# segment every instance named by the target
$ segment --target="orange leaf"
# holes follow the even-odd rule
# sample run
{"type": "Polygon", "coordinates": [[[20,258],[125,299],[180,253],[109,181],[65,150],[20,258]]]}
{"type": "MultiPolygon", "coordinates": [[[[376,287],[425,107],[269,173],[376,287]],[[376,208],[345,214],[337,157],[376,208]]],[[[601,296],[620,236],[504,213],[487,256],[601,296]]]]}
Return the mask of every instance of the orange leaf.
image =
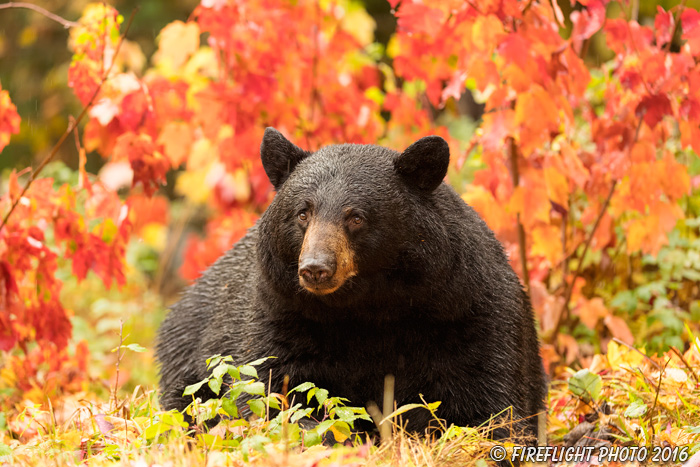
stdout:
{"type": "Polygon", "coordinates": [[[512,110],[508,109],[491,112],[484,114],[481,129],[483,132],[483,136],[481,139],[484,149],[488,151],[497,151],[502,150],[505,138],[515,133],[515,114],[512,110]]]}
{"type": "Polygon", "coordinates": [[[462,196],[463,200],[475,209],[489,226],[493,230],[498,234],[504,230],[509,228],[513,225],[514,219],[494,197],[488,190],[476,185],[470,185],[462,196]]]}
{"type": "Polygon", "coordinates": [[[168,122],[162,130],[157,140],[158,144],[163,145],[164,153],[169,159],[173,167],[176,168],[186,161],[192,145],[193,139],[191,126],[184,122],[168,122]]]}
{"type": "Polygon", "coordinates": [[[12,103],[8,92],[4,90],[0,90],[0,153],[8,143],[9,144],[11,134],[17,134],[19,131],[20,121],[20,117],[17,112],[16,106],[12,103]]]}
{"type": "Polygon", "coordinates": [[[543,185],[531,183],[528,187],[520,186],[516,187],[506,208],[508,212],[521,214],[521,221],[526,229],[532,228],[538,220],[549,224],[549,214],[551,206],[546,189],[543,185]]]}
{"type": "Polygon", "coordinates": [[[539,86],[533,86],[532,91],[520,93],[517,98],[515,108],[515,123],[520,125],[523,129],[520,136],[521,148],[526,153],[545,142],[549,140],[549,133],[557,130],[559,125],[559,111],[555,103],[549,93],[539,86]]]}
{"type": "Polygon", "coordinates": [[[558,263],[562,257],[561,233],[559,227],[552,225],[538,225],[530,231],[532,242],[530,255],[542,255],[549,261],[550,265],[554,265],[558,263]]]}
{"type": "Polygon", "coordinates": [[[546,167],[544,170],[544,174],[545,182],[549,199],[560,205],[566,209],[568,209],[568,204],[569,184],[565,176],[559,171],[553,167],[546,167]]]}
{"type": "Polygon", "coordinates": [[[589,300],[582,298],[578,306],[574,309],[574,313],[579,316],[581,322],[589,328],[594,329],[599,320],[609,315],[610,314],[601,298],[597,297],[589,300]]]}
{"type": "Polygon", "coordinates": [[[634,345],[634,337],[627,324],[623,318],[619,317],[610,314],[604,317],[604,323],[614,337],[630,345],[634,345]]]}

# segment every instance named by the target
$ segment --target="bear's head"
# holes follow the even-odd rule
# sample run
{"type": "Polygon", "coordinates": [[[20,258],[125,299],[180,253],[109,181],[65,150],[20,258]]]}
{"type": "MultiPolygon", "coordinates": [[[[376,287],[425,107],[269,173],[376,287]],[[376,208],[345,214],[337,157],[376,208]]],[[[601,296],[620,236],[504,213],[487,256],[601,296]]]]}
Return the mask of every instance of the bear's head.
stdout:
{"type": "Polygon", "coordinates": [[[420,139],[401,153],[380,146],[347,144],[327,146],[311,154],[288,141],[278,130],[267,128],[262,142],[261,153],[263,166],[277,194],[260,221],[258,252],[263,273],[268,280],[266,285],[277,288],[280,292],[319,300],[327,305],[353,303],[367,295],[379,296],[399,287],[417,286],[421,275],[445,272],[441,248],[450,240],[442,221],[437,196],[449,165],[449,147],[441,137],[431,136],[420,139]]]}

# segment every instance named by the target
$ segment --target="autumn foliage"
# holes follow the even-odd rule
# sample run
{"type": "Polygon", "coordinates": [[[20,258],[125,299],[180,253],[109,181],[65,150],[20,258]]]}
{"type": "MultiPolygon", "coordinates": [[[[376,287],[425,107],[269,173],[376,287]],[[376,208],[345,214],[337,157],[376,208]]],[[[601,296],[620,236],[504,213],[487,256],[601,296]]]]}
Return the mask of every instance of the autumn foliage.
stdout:
{"type": "MultiPolygon", "coordinates": [[[[161,192],[170,173],[176,183],[169,197],[182,198],[190,210],[208,213],[203,236],[189,234],[180,274],[190,281],[242,236],[274,195],[260,163],[258,149],[265,126],[275,126],[299,146],[312,150],[333,142],[377,143],[401,149],[419,137],[436,133],[448,139],[453,157],[450,179],[499,236],[531,294],[546,344],[543,350],[549,364],[582,357],[574,336],[581,325],[594,334],[596,347],[613,337],[629,344],[643,337],[612,299],[639,284],[600,285],[622,258],[656,257],[669,242],[669,233],[691,214],[686,202],[698,183],[691,161],[700,150],[700,13],[681,5],[665,12],[660,6],[653,25],[643,25],[626,16],[627,8],[601,0],[581,1],[566,15],[556,2],[504,0],[490,2],[390,0],[399,27],[384,50],[372,41],[372,20],[360,6],[350,1],[202,0],[187,22],[175,21],[159,32],[158,49],[144,70],[120,33],[125,21],[113,7],[90,4],[68,39],[73,55],[67,82],[89,114],[80,136],[80,184],[73,186],[38,177],[24,194],[30,172],[13,173],[0,203],[5,220],[0,231],[0,349],[8,354],[19,386],[49,385],[39,366],[70,364],[84,371],[84,348],[68,356],[71,311],[62,307],[56,257],[70,262],[73,275],[82,280],[91,270],[109,287],[125,284],[125,248],[131,239],[141,237],[149,224],[168,224],[168,198],[161,192]],[[128,166],[128,189],[119,191],[84,170],[86,157],[102,157],[106,166],[128,166]],[[473,134],[455,131],[453,123],[462,118],[457,103],[466,92],[485,107],[473,134]],[[602,34],[612,59],[596,64],[585,61],[593,36],[602,34]]],[[[0,91],[0,151],[19,128],[19,117],[6,91],[0,91]]],[[[697,291],[686,294],[680,308],[697,299],[697,291]]]]}

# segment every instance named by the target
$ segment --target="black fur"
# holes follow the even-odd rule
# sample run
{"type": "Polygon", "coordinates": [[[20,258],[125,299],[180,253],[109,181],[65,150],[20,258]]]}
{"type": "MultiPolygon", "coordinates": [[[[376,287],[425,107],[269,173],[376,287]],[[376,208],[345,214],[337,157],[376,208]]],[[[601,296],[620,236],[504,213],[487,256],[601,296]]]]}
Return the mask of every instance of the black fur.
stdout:
{"type": "MultiPolygon", "coordinates": [[[[232,355],[237,365],[267,356],[274,356],[259,373],[265,380],[271,369],[273,391],[279,392],[285,374],[290,376],[290,387],[308,381],[361,407],[371,400],[381,404],[385,374],[394,374],[397,405],[425,401],[442,401],[437,414],[449,423],[475,426],[512,405],[515,418],[531,417],[518,427],[533,437],[537,432],[536,414],[544,409],[545,382],[531,304],[496,237],[475,212],[448,186],[442,182],[450,155],[446,143],[438,137],[423,138],[402,154],[382,147],[367,145],[333,145],[310,154],[292,145],[275,130],[267,130],[261,150],[266,171],[279,192],[255,227],[207,271],[173,308],[160,329],[156,355],[161,365],[161,403],[164,408],[183,409],[191,399],[181,397],[185,387],[206,377],[205,359],[215,354],[232,355]],[[305,208],[331,222],[343,222],[342,211],[349,207],[363,214],[365,222],[360,230],[348,234],[359,272],[334,293],[323,296],[312,295],[299,285],[298,260],[304,235],[296,215],[305,208]]],[[[414,410],[404,415],[410,430],[423,431],[431,420],[428,411],[414,410]]]]}

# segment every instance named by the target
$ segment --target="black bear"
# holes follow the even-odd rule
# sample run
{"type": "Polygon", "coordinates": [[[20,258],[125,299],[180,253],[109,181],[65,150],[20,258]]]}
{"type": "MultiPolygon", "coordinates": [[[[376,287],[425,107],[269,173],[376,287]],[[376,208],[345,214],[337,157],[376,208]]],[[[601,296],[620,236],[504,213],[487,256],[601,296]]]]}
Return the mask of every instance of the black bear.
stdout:
{"type": "MultiPolygon", "coordinates": [[[[538,413],[544,410],[545,380],[531,304],[496,237],[477,214],[443,181],[449,164],[449,146],[440,136],[423,137],[401,153],[379,146],[346,144],[327,146],[313,153],[298,148],[275,129],[267,128],[261,146],[262,165],[278,194],[259,220],[236,245],[207,270],[172,309],[159,331],[157,358],[161,366],[161,403],[164,408],[185,409],[192,397],[183,397],[184,388],[207,377],[205,359],[215,354],[232,355],[237,365],[274,355],[258,373],[267,376],[271,370],[272,392],[280,392],[284,375],[290,376],[290,387],[308,381],[350,400],[350,406],[382,401],[385,375],[394,375],[397,406],[413,403],[441,401],[437,415],[449,423],[473,427],[512,406],[512,417],[520,419],[519,432],[535,437],[538,413]]],[[[432,422],[429,411],[414,410],[404,415],[409,430],[421,432],[432,422]]],[[[198,395],[205,399],[213,395],[203,389],[198,395]]]]}

